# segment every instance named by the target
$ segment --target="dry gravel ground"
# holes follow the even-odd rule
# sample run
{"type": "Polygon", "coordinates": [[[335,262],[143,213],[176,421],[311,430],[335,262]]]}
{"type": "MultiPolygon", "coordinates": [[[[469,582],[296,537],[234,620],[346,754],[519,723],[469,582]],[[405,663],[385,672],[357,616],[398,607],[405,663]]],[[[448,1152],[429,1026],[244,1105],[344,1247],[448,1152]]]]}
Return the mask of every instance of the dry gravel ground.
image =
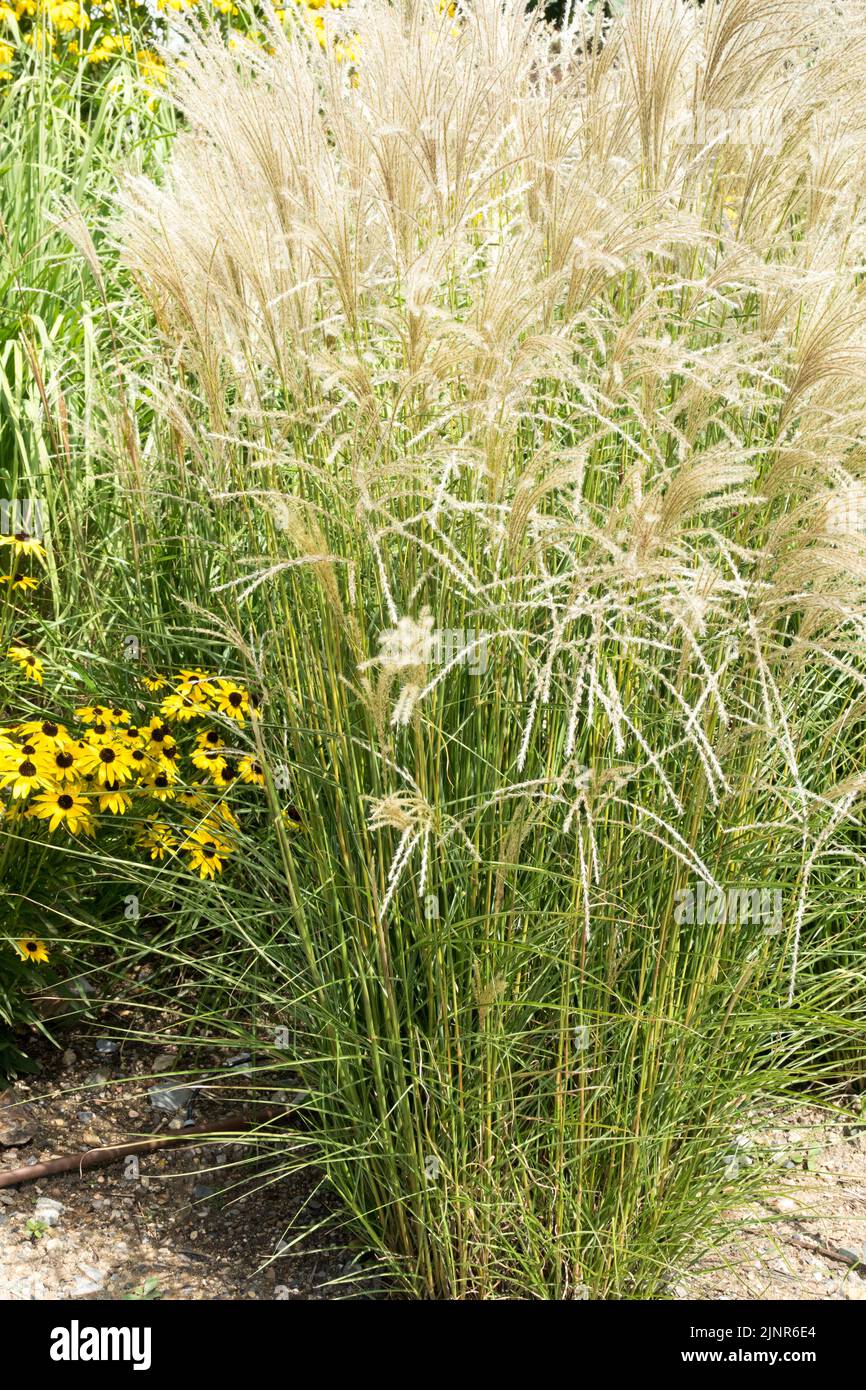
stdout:
{"type": "MultiPolygon", "coordinates": [[[[362,1280],[341,1241],[338,1217],[313,1169],[274,1182],[267,1157],[239,1144],[188,1144],[104,1169],[68,1173],[0,1190],[0,1300],[124,1299],[128,1298],[302,1300],[382,1296],[382,1285],[373,1278],[362,1280]]],[[[778,1171],[777,1196],[744,1212],[746,1229],[676,1280],[670,1292],[676,1299],[866,1300],[866,1124],[853,1104],[836,1116],[813,1107],[753,1120],[733,1150],[737,1162],[771,1162],[778,1171]]],[[[0,1099],[0,1172],[150,1132],[179,1132],[189,1113],[154,1110],[149,1091],[174,1083],[152,1077],[181,1061],[167,1052],[126,1044],[115,1052],[99,1051],[94,1037],[75,1039],[64,1053],[44,1045],[41,1072],[30,1084],[19,1082],[0,1099]]],[[[189,1114],[196,1123],[210,1122],[237,1106],[205,1092],[196,1092],[189,1114]]],[[[230,1053],[214,1051],[213,1064],[225,1076],[230,1053]]],[[[243,1077],[230,1071],[233,1085],[243,1089],[243,1077]]]]}
{"type": "MultiPolygon", "coordinates": [[[[175,1299],[318,1299],[358,1295],[349,1254],[342,1246],[336,1217],[313,1169],[273,1182],[267,1152],[256,1155],[249,1145],[191,1143],[139,1157],[137,1168],[127,1160],[102,1169],[66,1173],[0,1190],[0,1300],[120,1299],[141,1296],[175,1299]],[[290,1243],[292,1248],[273,1260],[274,1252],[290,1243]]],[[[172,1065],[168,1053],[125,1045],[116,1054],[99,1054],[91,1037],[62,1053],[45,1051],[43,1072],[29,1084],[20,1081],[0,1099],[0,1172],[59,1156],[148,1134],[181,1130],[188,1111],[162,1112],[154,1109],[148,1091],[173,1084],[152,1074],[172,1065]]],[[[191,1114],[195,1123],[209,1123],[238,1106],[197,1092],[191,1114]]],[[[224,1067],[230,1052],[213,1059],[224,1067]]]]}
{"type": "Polygon", "coordinates": [[[737,1160],[771,1161],[778,1170],[777,1195],[742,1212],[746,1225],[735,1238],[715,1250],[675,1284],[674,1297],[707,1300],[866,1300],[866,1123],[861,1118],[859,1104],[849,1103],[833,1114],[811,1107],[763,1117],[740,1136],[737,1160]]]}

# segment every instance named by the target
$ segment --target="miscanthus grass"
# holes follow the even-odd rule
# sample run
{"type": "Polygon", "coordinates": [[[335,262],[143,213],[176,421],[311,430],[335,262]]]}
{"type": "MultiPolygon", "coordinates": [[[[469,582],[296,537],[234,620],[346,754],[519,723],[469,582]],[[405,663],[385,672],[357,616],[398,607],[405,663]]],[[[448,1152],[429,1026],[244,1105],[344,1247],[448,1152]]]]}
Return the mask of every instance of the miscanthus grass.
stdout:
{"type": "Polygon", "coordinates": [[[453,6],[368,0],[333,20],[355,58],[274,25],[271,53],[195,34],[171,81],[184,124],[163,181],[127,180],[118,241],[158,326],[157,351],[125,365],[140,432],[112,458],[146,580],[125,612],[159,653],[232,659],[258,696],[250,737],[265,778],[273,829],[245,839],[230,874],[202,886],[162,865],[152,890],[165,906],[145,949],[183,975],[189,1040],[231,1009],[253,1033],[260,1082],[290,1066],[303,1078],[303,1151],[274,1153],[274,1177],[294,1162],[320,1161],[363,1237],[416,1295],[439,1297],[655,1296],[745,1178],[729,1160],[732,1132],[765,1096],[861,1069],[866,527],[866,305],[863,301],[866,11],[830,0],[634,0],[610,26],[580,10],[558,36],[512,0],[453,6]]]}

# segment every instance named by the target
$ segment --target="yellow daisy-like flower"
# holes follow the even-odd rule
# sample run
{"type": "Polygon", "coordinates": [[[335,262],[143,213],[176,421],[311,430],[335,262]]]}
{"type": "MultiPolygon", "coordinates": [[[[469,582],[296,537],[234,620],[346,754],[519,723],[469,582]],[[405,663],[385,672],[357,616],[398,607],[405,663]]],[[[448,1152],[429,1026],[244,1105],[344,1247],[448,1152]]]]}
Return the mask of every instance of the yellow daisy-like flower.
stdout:
{"type": "Polygon", "coordinates": [[[200,749],[220,749],[224,747],[224,741],[219,731],[214,729],[208,729],[199,732],[196,736],[196,746],[200,749]]]}
{"type": "Polygon", "coordinates": [[[248,693],[234,682],[220,678],[217,684],[216,699],[218,711],[242,725],[245,721],[245,717],[250,715],[251,711],[248,693]]]}
{"type": "Polygon", "coordinates": [[[189,865],[192,870],[198,872],[200,877],[213,879],[224,867],[224,860],[230,852],[230,846],[213,838],[205,829],[199,829],[190,835],[184,847],[189,855],[189,865]]]}
{"type": "Polygon", "coordinates": [[[44,771],[51,781],[60,785],[77,781],[79,777],[79,764],[76,752],[73,748],[61,744],[47,748],[40,749],[36,759],[40,767],[44,771]]]}
{"type": "Polygon", "coordinates": [[[153,774],[142,779],[141,785],[146,788],[149,794],[159,801],[173,800],[176,794],[174,788],[175,775],[161,768],[153,774]]]}
{"type": "Polygon", "coordinates": [[[264,787],[265,780],[261,764],[255,759],[250,756],[245,756],[239,759],[238,770],[242,781],[246,783],[264,787]]]}
{"type": "Polygon", "coordinates": [[[280,820],[286,830],[295,831],[300,829],[302,825],[302,820],[299,812],[293,804],[282,809],[280,813],[280,820]]]}
{"type": "Polygon", "coordinates": [[[105,790],[99,796],[99,811],[104,812],[109,812],[116,815],[124,814],[132,805],[132,798],[120,788],[119,783],[115,781],[106,785],[105,790]]]}
{"type": "Polygon", "coordinates": [[[168,825],[164,822],[154,820],[149,822],[146,828],[138,838],[136,842],[139,846],[148,850],[152,860],[162,861],[166,855],[172,853],[177,847],[178,842],[168,825]]]}
{"type": "Polygon", "coordinates": [[[35,798],[32,808],[32,815],[37,818],[49,820],[49,831],[53,832],[62,824],[74,835],[89,819],[89,799],[76,790],[67,791],[57,788],[44,793],[35,798]]]}
{"type": "Polygon", "coordinates": [[[208,775],[214,780],[228,767],[228,763],[218,750],[199,749],[191,755],[191,761],[194,767],[208,775]]]}
{"type": "Polygon", "coordinates": [[[114,741],[107,740],[86,744],[81,750],[80,765],[83,772],[93,774],[102,785],[125,782],[132,778],[134,769],[131,750],[114,741]]]}
{"type": "Polygon", "coordinates": [[[107,721],[106,717],[108,712],[104,706],[93,706],[81,707],[75,711],[75,716],[78,721],[88,724],[92,724],[99,723],[107,725],[107,721]]]}
{"type": "Polygon", "coordinates": [[[66,726],[50,719],[27,721],[17,726],[17,730],[27,741],[32,741],[37,748],[56,747],[66,746],[71,740],[66,726]]]}
{"type": "Polygon", "coordinates": [[[166,677],[158,673],[152,677],[143,676],[140,678],[142,683],[148,691],[154,693],[168,686],[168,681],[166,677]]]}
{"type": "Polygon", "coordinates": [[[154,756],[160,756],[165,750],[176,747],[176,740],[162,718],[154,718],[145,726],[140,731],[147,742],[147,749],[154,756]]]}
{"type": "Polygon", "coordinates": [[[16,578],[12,575],[0,575],[0,585],[5,584],[10,584],[13,590],[35,590],[38,586],[39,580],[31,576],[21,576],[16,578]]]}
{"type": "Polygon", "coordinates": [[[0,545],[7,545],[13,547],[13,553],[17,556],[32,556],[40,561],[45,561],[46,553],[40,541],[24,530],[9,534],[0,535],[0,545]]]}
{"type": "Polygon", "coordinates": [[[35,754],[25,754],[17,760],[15,766],[4,772],[0,780],[0,788],[10,788],[13,800],[26,798],[33,792],[42,790],[48,787],[49,779],[35,760],[35,754]]]}
{"type": "Polygon", "coordinates": [[[207,695],[203,693],[199,687],[190,683],[186,683],[174,693],[163,700],[160,706],[160,710],[164,718],[183,722],[202,717],[211,710],[211,704],[207,695]]]}
{"type": "Polygon", "coordinates": [[[28,648],[19,644],[13,644],[8,651],[8,657],[19,666],[27,678],[41,685],[43,683],[44,663],[42,659],[38,657],[28,648]]]}
{"type": "Polygon", "coordinates": [[[37,938],[23,938],[15,942],[15,948],[22,960],[34,963],[48,963],[49,955],[45,943],[37,938]]]}

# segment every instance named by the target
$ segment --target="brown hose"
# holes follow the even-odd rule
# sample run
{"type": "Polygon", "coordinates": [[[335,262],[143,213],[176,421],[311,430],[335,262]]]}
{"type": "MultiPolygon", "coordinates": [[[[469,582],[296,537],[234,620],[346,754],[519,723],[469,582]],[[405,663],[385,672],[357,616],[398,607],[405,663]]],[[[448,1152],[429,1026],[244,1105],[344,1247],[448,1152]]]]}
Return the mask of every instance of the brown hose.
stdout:
{"type": "Polygon", "coordinates": [[[80,1175],[84,1170],[108,1165],[130,1155],[149,1153],[174,1144],[183,1143],[206,1136],[223,1137],[231,1135],[238,1143],[240,1134],[248,1139],[255,1138],[255,1132],[262,1123],[284,1116],[288,1113],[285,1108],[263,1107],[254,1123],[237,1114],[227,1116],[217,1122],[191,1127],[173,1134],[156,1136],[88,1150],[78,1154],[68,1155],[6,1172],[0,1172],[0,1189],[65,1172],[78,1171],[80,1175]]]}

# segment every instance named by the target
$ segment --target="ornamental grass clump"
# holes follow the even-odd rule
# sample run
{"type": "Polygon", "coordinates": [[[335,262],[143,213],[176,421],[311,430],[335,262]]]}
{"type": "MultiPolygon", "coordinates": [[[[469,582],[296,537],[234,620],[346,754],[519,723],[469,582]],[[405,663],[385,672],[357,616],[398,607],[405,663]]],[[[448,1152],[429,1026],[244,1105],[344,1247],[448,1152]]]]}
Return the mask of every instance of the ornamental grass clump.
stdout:
{"type": "Polygon", "coordinates": [[[353,68],[298,28],[273,27],[271,53],[194,34],[172,87],[185,122],[162,184],[133,177],[124,191],[123,255],[161,330],[161,358],[129,369],[155,412],[144,481],[120,458],[116,474],[164,548],[180,498],[190,518],[178,588],[206,631],[233,643],[266,699],[259,749],[268,795],[282,770],[306,832],[247,844],[251,883],[209,885],[206,916],[238,944],[219,971],[237,1009],[254,959],[257,1007],[289,1017],[290,1054],[257,1035],[258,1058],[300,1071],[314,1151],[365,1236],[415,1294],[443,1297],[656,1295],[741,1181],[761,1175],[730,1160],[731,1136],[762,1096],[861,1064],[863,843],[866,575],[866,208],[866,11],[829,0],[634,0],[611,25],[581,9],[557,35],[518,2],[352,4],[353,68]]]}

